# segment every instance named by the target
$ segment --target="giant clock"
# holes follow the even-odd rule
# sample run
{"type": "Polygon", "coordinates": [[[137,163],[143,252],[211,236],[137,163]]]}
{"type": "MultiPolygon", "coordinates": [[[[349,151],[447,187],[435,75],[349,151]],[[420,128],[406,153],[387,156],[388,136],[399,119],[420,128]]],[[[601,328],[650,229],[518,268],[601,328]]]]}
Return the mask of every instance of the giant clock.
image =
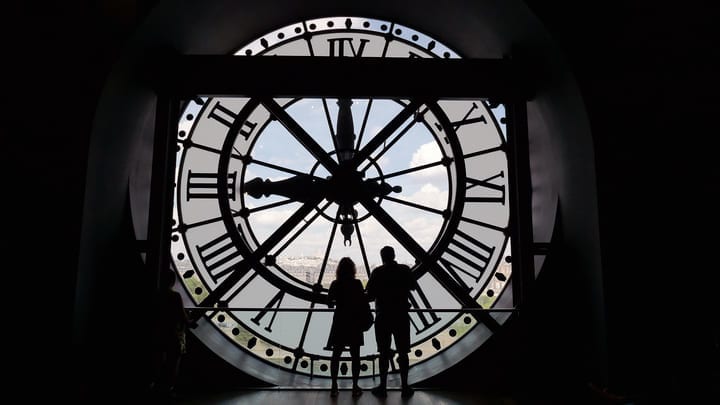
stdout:
{"type": "MultiPolygon", "coordinates": [[[[357,263],[359,279],[366,280],[379,259],[379,249],[386,244],[395,247],[399,261],[411,265],[420,288],[412,294],[410,373],[411,383],[431,376],[477,348],[508,319],[508,313],[476,311],[511,306],[511,255],[509,162],[503,105],[480,99],[447,100],[439,99],[304,97],[293,98],[200,96],[185,104],[178,125],[171,254],[173,266],[180,276],[188,305],[207,308],[195,333],[219,355],[251,374],[275,384],[329,385],[329,352],[325,348],[332,315],[327,309],[327,290],[339,258],[349,256],[357,263]]],[[[334,17],[299,22],[273,31],[238,49],[237,54],[245,56],[386,57],[459,58],[448,46],[407,26],[370,18],[334,17]]],[[[361,349],[363,378],[377,376],[377,350],[371,328],[361,349]]],[[[340,374],[349,377],[349,364],[343,362],[340,374]]]]}

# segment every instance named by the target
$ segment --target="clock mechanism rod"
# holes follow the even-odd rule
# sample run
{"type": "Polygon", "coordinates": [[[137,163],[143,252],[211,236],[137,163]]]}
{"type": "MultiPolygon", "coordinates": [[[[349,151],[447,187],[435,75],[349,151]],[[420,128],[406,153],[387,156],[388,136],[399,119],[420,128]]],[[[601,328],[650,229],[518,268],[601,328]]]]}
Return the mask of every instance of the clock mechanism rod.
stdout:
{"type": "MultiPolygon", "coordinates": [[[[334,312],[336,308],[314,308],[272,307],[227,307],[218,305],[210,307],[206,306],[191,306],[185,307],[185,309],[203,311],[215,311],[220,310],[234,312],[232,311],[243,312],[257,312],[261,311],[272,312],[334,312]]],[[[462,307],[460,308],[409,308],[408,312],[450,313],[481,312],[519,312],[518,308],[490,308],[468,307],[462,307]]],[[[370,308],[373,312],[377,310],[370,308]]]]}

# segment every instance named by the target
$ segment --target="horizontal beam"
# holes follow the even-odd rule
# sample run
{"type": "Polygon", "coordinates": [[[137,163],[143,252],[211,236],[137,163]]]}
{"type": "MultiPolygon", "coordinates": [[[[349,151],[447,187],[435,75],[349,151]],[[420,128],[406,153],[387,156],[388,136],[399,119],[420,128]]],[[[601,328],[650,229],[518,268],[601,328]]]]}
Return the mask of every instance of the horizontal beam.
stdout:
{"type": "Polygon", "coordinates": [[[531,92],[517,64],[509,59],[436,59],[414,58],[368,58],[268,56],[182,55],[159,60],[154,67],[154,82],[160,85],[157,90],[181,98],[191,98],[197,96],[248,96],[253,97],[272,96],[277,97],[314,96],[391,98],[404,97],[455,98],[482,98],[500,100],[508,100],[517,98],[529,100],[531,92]]]}
{"type": "MultiPolygon", "coordinates": [[[[294,308],[250,307],[184,307],[188,310],[213,311],[220,311],[257,312],[261,311],[270,312],[332,312],[336,310],[333,308],[294,308]]],[[[413,308],[406,311],[411,312],[435,312],[439,313],[446,312],[450,313],[461,312],[517,312],[519,309],[511,308],[461,308],[421,309],[417,309],[413,308]]],[[[371,308],[371,311],[375,312],[376,310],[371,308]]]]}

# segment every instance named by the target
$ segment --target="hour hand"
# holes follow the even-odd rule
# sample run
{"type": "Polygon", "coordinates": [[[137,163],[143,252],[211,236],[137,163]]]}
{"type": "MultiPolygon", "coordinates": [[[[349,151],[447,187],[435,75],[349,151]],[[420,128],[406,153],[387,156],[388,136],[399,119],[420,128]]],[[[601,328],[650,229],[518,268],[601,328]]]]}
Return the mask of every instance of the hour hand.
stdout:
{"type": "Polygon", "coordinates": [[[348,98],[342,98],[337,101],[338,107],[338,111],[336,135],[336,144],[338,155],[338,160],[341,162],[350,160],[354,155],[354,144],[355,140],[354,129],[351,107],[353,101],[348,98]]]}
{"type": "Polygon", "coordinates": [[[281,180],[274,181],[257,177],[244,184],[244,191],[251,196],[258,199],[264,196],[268,197],[271,195],[279,195],[287,197],[292,200],[302,202],[307,201],[320,193],[324,193],[326,188],[324,180],[308,175],[300,175],[281,180]]]}

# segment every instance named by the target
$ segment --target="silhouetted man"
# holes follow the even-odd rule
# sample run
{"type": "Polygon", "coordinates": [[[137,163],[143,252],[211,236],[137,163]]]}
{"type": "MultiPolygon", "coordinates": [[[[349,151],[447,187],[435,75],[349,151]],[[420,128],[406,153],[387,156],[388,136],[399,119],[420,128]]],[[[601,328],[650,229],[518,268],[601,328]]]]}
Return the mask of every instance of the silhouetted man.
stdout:
{"type": "Polygon", "coordinates": [[[401,378],[402,390],[402,397],[407,398],[413,394],[413,390],[408,383],[408,377],[410,342],[410,322],[408,310],[410,307],[409,298],[411,290],[417,288],[417,283],[407,265],[399,264],[395,261],[395,253],[393,248],[385,245],[380,252],[383,265],[374,269],[366,286],[368,297],[376,302],[376,310],[375,333],[379,353],[380,385],[372,390],[373,395],[383,397],[387,396],[387,375],[391,353],[391,337],[394,338],[401,378]]]}

